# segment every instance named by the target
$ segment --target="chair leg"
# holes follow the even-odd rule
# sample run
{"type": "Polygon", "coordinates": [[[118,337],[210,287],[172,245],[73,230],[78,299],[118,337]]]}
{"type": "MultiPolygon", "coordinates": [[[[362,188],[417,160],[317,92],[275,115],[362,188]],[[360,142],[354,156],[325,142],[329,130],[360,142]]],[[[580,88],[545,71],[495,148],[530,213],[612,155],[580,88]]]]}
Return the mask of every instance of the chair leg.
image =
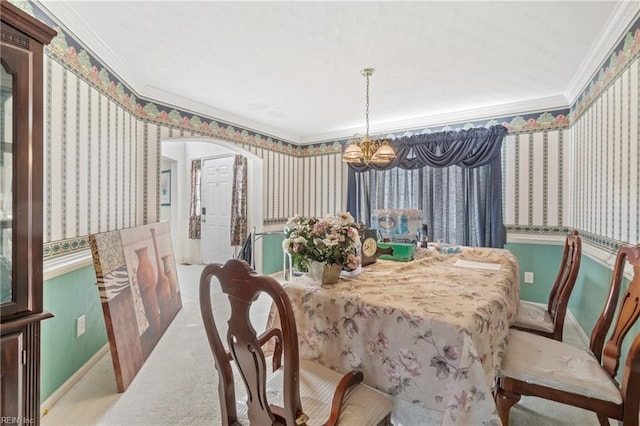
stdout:
{"type": "Polygon", "coordinates": [[[521,395],[506,391],[501,388],[499,388],[496,393],[496,403],[498,412],[503,426],[508,426],[509,413],[512,406],[516,404],[520,399],[521,395]]]}
{"type": "Polygon", "coordinates": [[[393,424],[391,422],[391,413],[390,413],[376,426],[393,426],[393,424]]]}
{"type": "Polygon", "coordinates": [[[602,426],[608,426],[610,425],[609,418],[606,416],[600,413],[596,413],[597,416],[600,424],[602,426]]]}

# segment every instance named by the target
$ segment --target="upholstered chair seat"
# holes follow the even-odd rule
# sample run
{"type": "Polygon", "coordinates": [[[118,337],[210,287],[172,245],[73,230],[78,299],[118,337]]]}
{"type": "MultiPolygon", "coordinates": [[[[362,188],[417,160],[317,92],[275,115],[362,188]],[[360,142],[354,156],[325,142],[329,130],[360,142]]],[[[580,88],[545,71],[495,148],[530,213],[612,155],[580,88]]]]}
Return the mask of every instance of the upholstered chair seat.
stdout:
{"type": "Polygon", "coordinates": [[[605,303],[592,331],[588,348],[580,348],[546,336],[511,328],[509,334],[509,340],[503,358],[494,396],[502,425],[509,426],[509,409],[519,401],[522,395],[533,396],[593,411],[597,416],[600,426],[610,426],[610,419],[617,419],[622,426],[640,426],[640,333],[632,330],[640,315],[640,244],[633,246],[620,246],[615,261],[608,293],[605,303]],[[618,375],[625,337],[631,330],[631,340],[624,363],[624,370],[618,375]],[[620,295],[626,266],[634,271],[624,293],[620,295]]]}
{"type": "MultiPolygon", "coordinates": [[[[312,361],[300,359],[300,398],[306,413],[309,417],[308,426],[322,425],[329,418],[331,407],[330,401],[343,375],[312,361]]],[[[382,421],[392,409],[392,403],[390,399],[379,392],[363,384],[361,384],[350,391],[343,400],[337,424],[348,426],[375,425],[382,421]]],[[[279,369],[270,376],[266,384],[267,400],[272,404],[283,407],[283,370],[279,369]]],[[[249,425],[247,413],[247,405],[243,403],[238,405],[238,413],[239,421],[244,425],[249,425]]]]}
{"type": "Polygon", "coordinates": [[[206,333],[218,373],[218,394],[221,410],[221,425],[226,426],[248,425],[269,426],[381,426],[389,426],[393,405],[391,397],[363,384],[363,372],[356,371],[341,374],[316,362],[299,357],[298,335],[290,300],[283,288],[274,278],[257,274],[246,262],[231,258],[225,265],[211,264],[205,266],[200,278],[200,306],[206,333]],[[271,299],[280,319],[279,326],[269,328],[259,335],[250,313],[252,305],[263,294],[271,299]],[[219,282],[222,293],[230,303],[231,311],[224,326],[224,309],[219,309],[216,321],[212,301],[211,284],[214,279],[219,282]],[[221,340],[226,333],[226,346],[221,340]],[[274,346],[265,352],[271,342],[274,346]]]}
{"type": "Polygon", "coordinates": [[[539,330],[548,333],[553,333],[555,325],[553,319],[549,313],[546,306],[544,307],[530,303],[525,301],[521,301],[519,307],[518,313],[513,327],[520,329],[539,330]]]}
{"type": "Polygon", "coordinates": [[[509,336],[509,342],[502,367],[502,374],[514,379],[588,397],[620,404],[623,400],[619,387],[601,366],[599,361],[587,350],[562,342],[518,330],[511,330],[509,336]]]}
{"type": "Polygon", "coordinates": [[[564,324],[569,300],[578,276],[581,260],[581,239],[577,231],[573,230],[566,235],[560,268],[550,292],[547,306],[543,308],[535,304],[524,301],[520,302],[516,321],[511,327],[557,340],[562,342],[564,324]]]}

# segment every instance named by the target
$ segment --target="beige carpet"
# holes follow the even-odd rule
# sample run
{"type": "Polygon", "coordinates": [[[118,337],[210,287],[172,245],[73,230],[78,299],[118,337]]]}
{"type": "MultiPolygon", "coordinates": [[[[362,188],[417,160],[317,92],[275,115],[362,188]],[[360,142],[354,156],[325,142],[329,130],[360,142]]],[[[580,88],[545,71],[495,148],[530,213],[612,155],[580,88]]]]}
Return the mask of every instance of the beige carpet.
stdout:
{"type": "MultiPolygon", "coordinates": [[[[110,425],[220,425],[220,421],[217,394],[217,376],[204,332],[198,304],[198,282],[202,265],[179,265],[179,278],[182,295],[183,307],[126,392],[118,395],[109,352],[99,360],[91,370],[42,417],[42,426],[110,425]]],[[[598,425],[596,416],[587,411],[535,398],[523,397],[522,401],[511,410],[510,425],[536,426],[549,425],[598,425]]],[[[394,425],[420,426],[439,423],[438,419],[423,417],[417,422],[411,407],[396,405],[394,416],[394,425]]],[[[251,315],[266,324],[269,307],[268,299],[261,299],[251,315]]],[[[566,340],[581,343],[575,330],[568,329],[566,340]]],[[[221,296],[219,307],[227,307],[221,296]]]]}

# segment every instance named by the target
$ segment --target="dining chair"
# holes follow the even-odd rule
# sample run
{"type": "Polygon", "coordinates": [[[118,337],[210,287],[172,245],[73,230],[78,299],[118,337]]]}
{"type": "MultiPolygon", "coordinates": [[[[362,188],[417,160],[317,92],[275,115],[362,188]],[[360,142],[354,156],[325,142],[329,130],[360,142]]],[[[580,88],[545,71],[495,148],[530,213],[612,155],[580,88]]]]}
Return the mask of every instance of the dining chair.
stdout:
{"type": "Polygon", "coordinates": [[[563,329],[569,300],[577,279],[581,261],[582,243],[577,231],[573,230],[566,236],[562,258],[559,270],[549,295],[548,304],[544,307],[524,301],[520,302],[515,323],[510,327],[562,341],[563,336],[563,329]]]}
{"type": "Polygon", "coordinates": [[[200,306],[207,338],[214,357],[219,379],[218,387],[223,425],[237,425],[241,424],[298,426],[303,425],[390,425],[390,416],[392,404],[390,397],[361,383],[364,374],[353,371],[343,375],[316,362],[299,358],[297,331],[290,300],[281,285],[272,277],[257,275],[246,262],[232,258],[225,265],[209,264],[203,270],[200,281],[200,306]],[[251,306],[263,292],[271,298],[280,317],[281,328],[273,327],[258,335],[250,317],[251,306]],[[219,280],[222,291],[228,298],[231,309],[227,324],[226,348],[221,339],[221,327],[215,322],[211,294],[211,284],[214,277],[219,280]],[[236,404],[234,368],[238,371],[246,390],[246,404],[236,404]],[[263,346],[273,338],[275,342],[270,372],[267,368],[267,358],[263,346]]]}
{"type": "Polygon", "coordinates": [[[625,426],[638,426],[640,410],[640,333],[636,333],[628,352],[620,384],[616,379],[622,351],[623,340],[640,315],[640,245],[622,247],[618,250],[607,300],[592,332],[588,350],[520,330],[510,330],[509,341],[503,360],[495,398],[502,425],[507,426],[510,408],[519,401],[521,395],[534,396],[578,407],[595,412],[601,425],[609,425],[609,418],[617,419],[625,426]],[[610,338],[605,342],[606,336],[615,315],[620,293],[626,263],[633,265],[633,275],[628,287],[622,297],[610,338]]]}

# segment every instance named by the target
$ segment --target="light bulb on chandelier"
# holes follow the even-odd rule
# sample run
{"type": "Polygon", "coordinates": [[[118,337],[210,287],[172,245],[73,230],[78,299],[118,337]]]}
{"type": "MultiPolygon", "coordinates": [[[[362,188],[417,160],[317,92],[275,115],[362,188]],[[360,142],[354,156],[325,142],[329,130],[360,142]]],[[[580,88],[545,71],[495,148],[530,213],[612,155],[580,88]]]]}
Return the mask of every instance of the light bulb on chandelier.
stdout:
{"type": "Polygon", "coordinates": [[[382,166],[391,163],[396,156],[394,149],[387,140],[381,140],[372,139],[369,135],[369,77],[374,73],[374,68],[365,68],[360,72],[366,79],[366,134],[361,137],[358,133],[350,140],[348,145],[343,154],[343,161],[349,163],[362,164],[367,165],[371,163],[382,166]]]}

